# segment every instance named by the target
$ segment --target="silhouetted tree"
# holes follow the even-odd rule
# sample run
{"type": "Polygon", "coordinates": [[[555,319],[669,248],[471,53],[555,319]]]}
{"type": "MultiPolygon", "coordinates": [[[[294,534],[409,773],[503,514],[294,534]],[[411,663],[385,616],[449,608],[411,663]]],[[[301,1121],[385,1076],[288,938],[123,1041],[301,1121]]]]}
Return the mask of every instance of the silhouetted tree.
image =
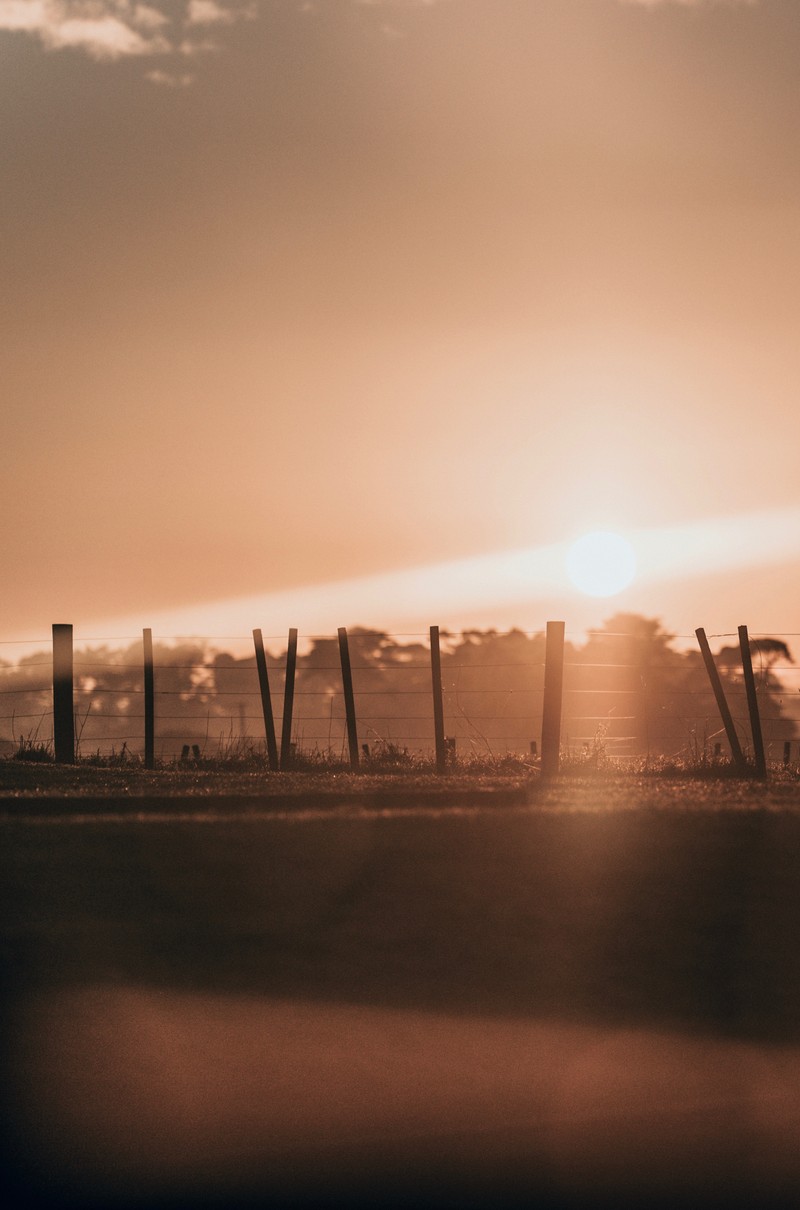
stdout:
{"type": "MultiPolygon", "coordinates": [[[[581,644],[568,642],[565,649],[563,741],[568,748],[605,750],[610,755],[694,755],[725,739],[700,653],[693,645],[680,651],[659,620],[618,612],[581,644]]],[[[471,630],[441,637],[446,729],[461,751],[526,752],[541,730],[545,649],[545,634],[471,630]]],[[[185,744],[198,743],[212,755],[226,738],[244,733],[263,741],[263,724],[254,653],[241,659],[197,641],[155,645],[156,720],[160,751],[174,755],[185,744]]],[[[354,627],[348,634],[361,742],[430,750],[433,743],[430,655],[426,640],[403,642],[382,631],[354,627]]],[[[102,645],[75,654],[77,732],[83,755],[99,748],[141,747],[143,731],[143,674],[141,641],[117,650],[102,645]]],[[[302,748],[330,749],[335,756],[346,750],[339,646],[336,637],[315,638],[298,659],[294,733],[302,748]]],[[[48,738],[52,703],[50,654],[45,652],[0,667],[0,689],[5,707],[0,734],[11,745],[22,736],[48,738]]],[[[761,637],[751,640],[765,739],[774,744],[797,737],[797,722],[788,716],[780,673],[792,662],[791,650],[781,638],[761,637]]],[[[738,644],[723,647],[716,659],[745,747],[750,741],[738,644]]],[[[281,718],[285,652],[268,654],[273,707],[278,726],[281,718]]]]}

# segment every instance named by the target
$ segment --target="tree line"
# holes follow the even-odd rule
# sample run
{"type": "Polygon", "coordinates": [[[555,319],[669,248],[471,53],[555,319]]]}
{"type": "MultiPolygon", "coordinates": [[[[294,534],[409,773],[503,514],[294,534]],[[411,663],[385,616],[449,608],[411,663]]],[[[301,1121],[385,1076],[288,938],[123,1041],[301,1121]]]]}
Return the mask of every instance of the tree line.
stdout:
{"type": "MultiPolygon", "coordinates": [[[[580,642],[566,642],[562,739],[565,749],[574,753],[698,757],[726,742],[699,649],[681,649],[659,620],[618,613],[580,642]]],[[[446,731],[460,753],[530,753],[540,734],[544,680],[545,634],[487,629],[442,634],[442,666],[446,731]]],[[[240,657],[215,649],[208,641],[196,640],[154,646],[157,752],[176,756],[188,745],[210,755],[263,744],[264,727],[254,654],[240,657]]],[[[348,633],[361,744],[375,752],[431,750],[433,744],[430,654],[427,641],[402,641],[382,631],[359,628],[348,633]]],[[[144,670],[141,641],[117,649],[102,645],[75,652],[76,732],[80,753],[142,751],[144,670]]],[[[292,737],[300,749],[340,756],[346,749],[341,672],[337,637],[311,639],[297,660],[292,737]]],[[[0,665],[1,741],[7,755],[23,741],[47,740],[51,732],[52,696],[47,651],[0,665]]],[[[794,661],[786,642],[772,637],[750,640],[764,733],[772,760],[799,731],[786,708],[788,695],[781,677],[794,661]]],[[[749,738],[739,643],[721,647],[716,660],[745,748],[749,738]]],[[[285,650],[267,655],[275,725],[280,735],[285,670],[285,650]]]]}

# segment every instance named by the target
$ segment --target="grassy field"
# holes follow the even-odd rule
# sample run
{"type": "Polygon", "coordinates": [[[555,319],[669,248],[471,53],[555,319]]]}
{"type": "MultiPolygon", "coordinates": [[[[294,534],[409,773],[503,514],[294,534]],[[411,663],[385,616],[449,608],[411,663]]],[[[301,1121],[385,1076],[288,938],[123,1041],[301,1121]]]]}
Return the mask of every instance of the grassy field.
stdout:
{"type": "Polygon", "coordinates": [[[269,773],[263,765],[223,761],[184,766],[174,762],[149,772],[136,762],[123,765],[61,764],[0,759],[0,801],[5,800],[5,810],[13,809],[12,799],[71,799],[75,797],[114,800],[122,806],[129,800],[145,810],[145,800],[212,798],[251,798],[264,808],[299,802],[303,798],[324,805],[355,798],[367,803],[372,795],[408,797],[409,790],[446,797],[447,793],[515,792],[525,789],[532,783],[530,773],[521,762],[514,762],[509,771],[462,769],[441,777],[432,769],[352,773],[340,767],[323,767],[317,771],[269,773]]]}
{"type": "Polygon", "coordinates": [[[175,796],[174,774],[155,774],[125,791],[107,773],[66,786],[27,771],[0,802],[2,905],[0,939],[6,995],[11,1166],[19,1188],[44,1200],[152,1205],[161,1197],[232,1204],[245,1193],[255,1202],[353,1204],[400,1187],[414,1204],[585,1204],[689,1195],[696,1206],[745,1188],[760,1203],[800,1194],[800,1173],[786,1123],[800,1123],[800,1100],[779,1073],[800,1064],[800,791],[799,784],[586,777],[541,784],[510,777],[474,784],[344,777],[323,790],[313,778],[195,779],[192,793],[175,796]],[[672,1140],[661,1155],[653,1137],[672,1140]]]}

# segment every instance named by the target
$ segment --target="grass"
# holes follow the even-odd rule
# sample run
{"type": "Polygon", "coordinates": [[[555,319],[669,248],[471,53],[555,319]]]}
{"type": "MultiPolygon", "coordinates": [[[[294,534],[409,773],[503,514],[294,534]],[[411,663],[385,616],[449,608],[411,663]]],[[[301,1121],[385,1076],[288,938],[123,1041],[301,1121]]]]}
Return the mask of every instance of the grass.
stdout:
{"type": "Polygon", "coordinates": [[[135,795],[258,794],[272,796],[299,793],[324,795],[339,794],[344,788],[353,793],[404,788],[431,791],[507,789],[528,784],[537,776],[533,762],[515,756],[489,757],[472,756],[450,763],[445,775],[438,775],[433,757],[385,746],[374,747],[362,759],[358,773],[330,752],[315,751],[295,753],[290,771],[270,772],[264,751],[237,744],[218,755],[158,760],[153,770],[146,770],[142,758],[125,750],[109,755],[93,754],[70,765],[55,763],[50,752],[19,751],[14,757],[0,759],[0,795],[135,795]]]}
{"type": "MultiPolygon", "coordinates": [[[[59,794],[94,793],[112,794],[249,793],[278,794],[297,789],[323,795],[347,785],[352,791],[394,786],[485,789],[534,784],[540,777],[539,757],[514,753],[493,753],[488,746],[468,752],[448,750],[445,774],[438,774],[433,753],[408,748],[380,736],[361,746],[359,771],[353,772],[343,750],[335,751],[332,747],[307,749],[292,744],[291,768],[276,774],[269,770],[265,742],[250,736],[220,735],[216,751],[185,745],[181,756],[156,759],[154,770],[145,770],[142,754],[131,751],[125,741],[119,751],[82,753],[79,734],[76,743],[77,760],[73,766],[55,765],[52,741],[40,741],[37,730],[21,738],[11,758],[0,758],[0,793],[59,794]],[[13,766],[36,765],[40,771],[21,773],[13,766]]],[[[598,727],[594,740],[578,750],[567,747],[562,752],[560,771],[564,777],[625,777],[734,782],[757,779],[754,761],[748,758],[744,774],[726,757],[711,749],[709,737],[692,734],[680,754],[618,759],[609,753],[605,726],[598,727]]],[[[800,765],[774,764],[768,769],[771,781],[800,782],[800,765]]]]}
{"type": "MultiPolygon", "coordinates": [[[[295,753],[290,771],[270,772],[263,749],[250,742],[228,745],[216,754],[157,761],[154,770],[145,769],[142,757],[123,746],[119,752],[81,756],[73,765],[55,764],[50,744],[23,740],[13,757],[0,758],[0,796],[108,796],[255,795],[274,797],[300,794],[328,799],[346,792],[353,795],[413,793],[492,792],[537,788],[541,779],[537,759],[513,754],[471,754],[449,759],[445,774],[437,774],[434,757],[388,744],[372,746],[362,757],[357,773],[335,753],[319,750],[295,753]]],[[[561,778],[599,783],[620,782],[712,783],[723,787],[757,783],[753,766],[744,779],[730,761],[704,754],[697,758],[660,758],[622,761],[599,749],[562,755],[561,778]]],[[[800,787],[800,765],[773,765],[769,771],[769,784],[800,787]]]]}
{"type": "Polygon", "coordinates": [[[28,737],[20,737],[18,748],[13,755],[13,760],[40,763],[53,762],[54,754],[52,742],[46,741],[41,741],[28,737]]]}

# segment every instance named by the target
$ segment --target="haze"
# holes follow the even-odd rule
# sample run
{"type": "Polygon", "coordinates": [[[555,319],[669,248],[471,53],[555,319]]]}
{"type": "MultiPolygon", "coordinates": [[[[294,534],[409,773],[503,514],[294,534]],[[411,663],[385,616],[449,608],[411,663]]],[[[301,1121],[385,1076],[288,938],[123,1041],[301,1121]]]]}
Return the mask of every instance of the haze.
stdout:
{"type": "Polygon", "coordinates": [[[800,632],[797,505],[800,231],[800,7],[795,0],[640,0],[331,0],[252,3],[0,0],[0,126],[3,354],[2,639],[44,635],[53,620],[88,626],[181,624],[213,633],[228,619],[219,602],[282,601],[280,616],[241,618],[242,626],[297,626],[289,601],[316,592],[315,626],[494,623],[539,628],[548,614],[591,625],[620,607],[661,617],[669,627],[800,632]],[[708,546],[737,517],[752,518],[728,566],[682,562],[679,536],[660,575],[640,577],[616,599],[592,602],[532,574],[529,589],[445,604],[420,581],[411,605],[390,591],[360,600],[357,585],[413,570],[555,546],[590,530],[676,532],[703,525],[708,546]],[[327,613],[325,585],[356,582],[350,598],[334,594],[327,613]]]}

